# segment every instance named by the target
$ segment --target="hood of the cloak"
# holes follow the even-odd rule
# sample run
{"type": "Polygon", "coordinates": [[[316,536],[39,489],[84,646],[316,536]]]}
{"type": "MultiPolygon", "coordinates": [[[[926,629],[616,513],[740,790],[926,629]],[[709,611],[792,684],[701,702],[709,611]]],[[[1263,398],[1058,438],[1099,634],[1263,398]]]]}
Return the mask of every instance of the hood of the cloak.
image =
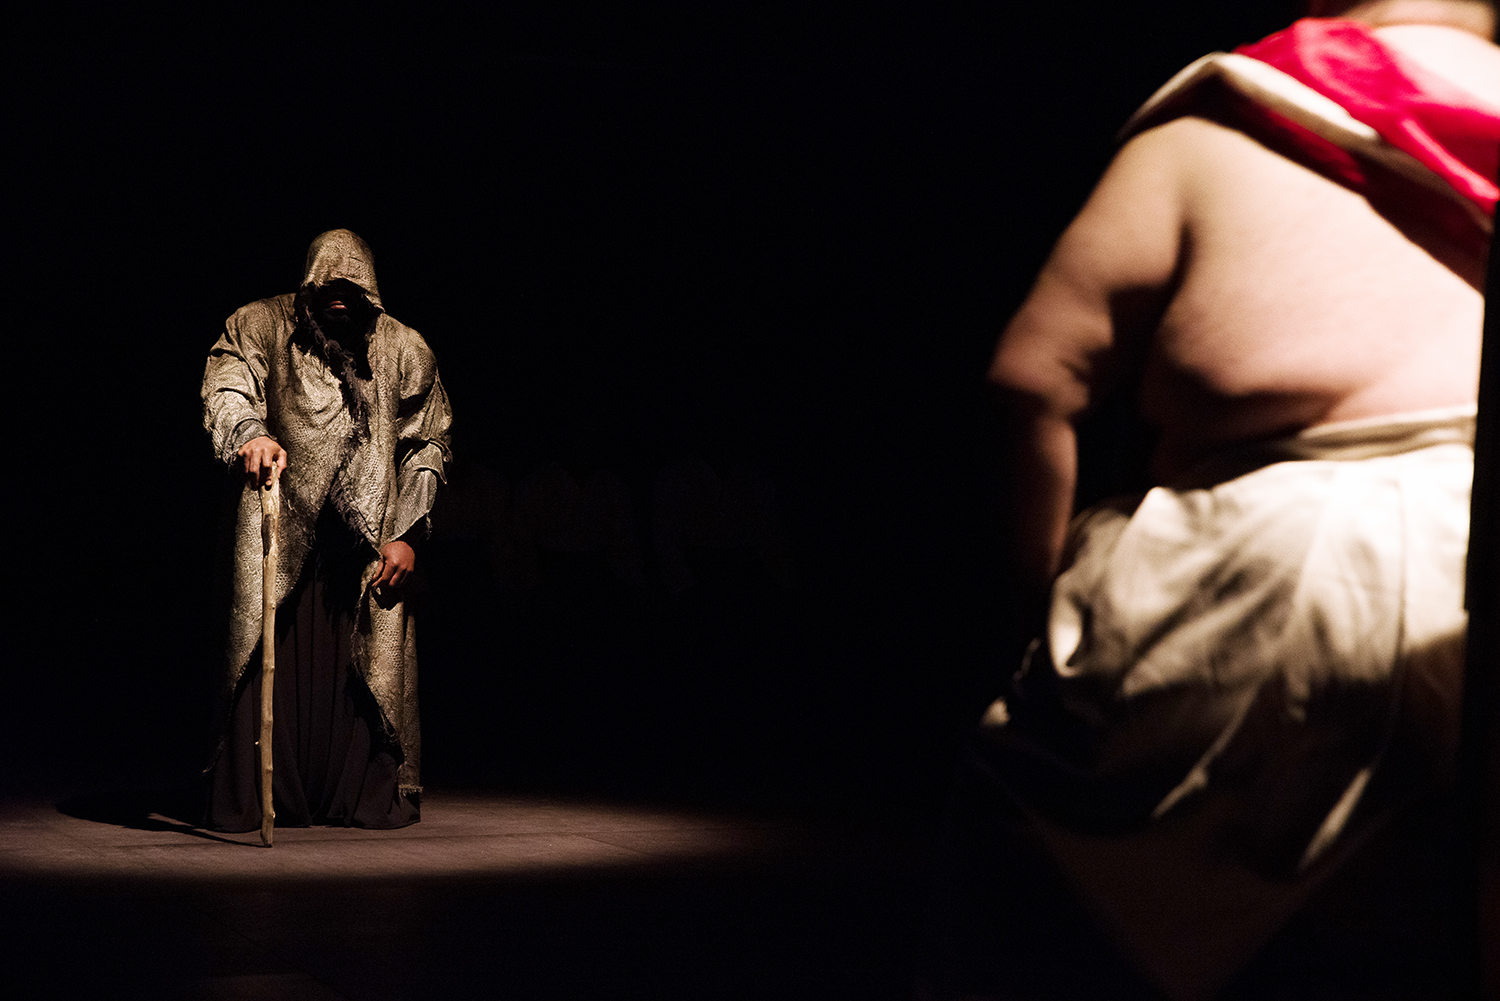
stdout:
{"type": "Polygon", "coordinates": [[[321,234],[313,240],[308,250],[302,287],[319,287],[340,279],[346,279],[364,290],[367,300],[378,310],[383,310],[373,265],[373,257],[367,245],[357,234],[345,229],[335,229],[321,234]]]}

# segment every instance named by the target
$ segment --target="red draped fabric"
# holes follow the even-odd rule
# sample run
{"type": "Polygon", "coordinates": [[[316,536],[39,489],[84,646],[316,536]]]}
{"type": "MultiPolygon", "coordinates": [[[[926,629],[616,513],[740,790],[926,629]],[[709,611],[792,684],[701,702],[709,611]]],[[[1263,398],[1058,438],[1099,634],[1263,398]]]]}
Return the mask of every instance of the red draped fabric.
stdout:
{"type": "Polygon", "coordinates": [[[1302,19],[1286,29],[1235,51],[1270,65],[1338,103],[1356,119],[1374,128],[1387,142],[1411,155],[1445,179],[1452,187],[1492,216],[1499,193],[1495,180],[1500,162],[1500,109],[1490,108],[1476,97],[1390,51],[1361,23],[1332,19],[1302,19]]]}
{"type": "Polygon", "coordinates": [[[1264,62],[1338,104],[1357,120],[1374,129],[1389,145],[1409,155],[1447,183],[1460,198],[1440,195],[1366,157],[1351,152],[1239,92],[1212,82],[1191,87],[1133,125],[1132,132],[1180,114],[1199,114],[1244,132],[1272,149],[1365,196],[1377,211],[1435,229],[1457,246],[1476,256],[1487,252],[1490,233],[1478,220],[1492,217],[1500,191],[1495,181],[1500,163],[1500,110],[1385,47],[1366,25],[1353,21],[1308,18],[1264,39],[1237,49],[1236,54],[1264,62]],[[1465,200],[1479,212],[1465,209],[1465,200]]]}

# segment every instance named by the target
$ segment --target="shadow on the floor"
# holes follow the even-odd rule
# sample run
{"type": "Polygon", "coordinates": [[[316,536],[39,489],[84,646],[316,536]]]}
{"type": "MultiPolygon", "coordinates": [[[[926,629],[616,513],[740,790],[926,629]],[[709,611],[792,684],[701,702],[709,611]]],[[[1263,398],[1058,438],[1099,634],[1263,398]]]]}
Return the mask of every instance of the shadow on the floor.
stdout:
{"type": "MultiPolygon", "coordinates": [[[[701,837],[732,832],[686,814],[681,828],[657,810],[630,811],[597,803],[528,802],[491,794],[452,795],[447,835],[407,840],[398,852],[377,838],[322,839],[273,854],[242,840],[243,852],[222,851],[175,835],[215,836],[178,823],[185,797],[165,780],[145,780],[51,798],[52,822],[37,818],[31,802],[16,805],[14,826],[0,833],[19,839],[32,829],[50,843],[35,846],[36,865],[8,859],[0,894],[6,913],[26,915],[0,935],[0,961],[16,996],[330,999],[436,1001],[459,997],[515,997],[545,1001],[620,1001],[633,998],[741,1001],[806,997],[901,1001],[908,998],[907,930],[916,892],[911,867],[841,834],[792,828],[784,850],[677,851],[701,837]],[[568,839],[618,861],[622,852],[653,850],[660,864],[554,864],[568,839]],[[535,814],[514,838],[495,819],[524,809],[535,814]],[[427,857],[427,869],[390,865],[397,857],[427,857]],[[83,833],[63,817],[112,827],[83,833]],[[121,838],[121,830],[159,832],[121,838]]],[[[768,825],[741,832],[753,844],[780,831],[768,825]]]]}
{"type": "Polygon", "coordinates": [[[194,786],[163,789],[128,789],[85,793],[69,797],[57,803],[58,811],[67,816],[92,822],[151,832],[172,832],[223,843],[238,844],[235,840],[218,836],[199,827],[203,806],[200,792],[194,786]]]}

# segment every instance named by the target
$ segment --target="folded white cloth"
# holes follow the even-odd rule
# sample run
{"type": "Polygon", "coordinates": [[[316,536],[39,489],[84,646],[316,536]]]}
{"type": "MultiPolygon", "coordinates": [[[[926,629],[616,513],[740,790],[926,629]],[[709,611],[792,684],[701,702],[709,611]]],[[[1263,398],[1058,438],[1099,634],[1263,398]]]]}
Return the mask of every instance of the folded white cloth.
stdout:
{"type": "MultiPolygon", "coordinates": [[[[1132,791],[1117,800],[1159,819],[1224,774],[1265,789],[1294,816],[1260,818],[1288,835],[1299,829],[1301,867],[1311,863],[1338,834],[1383,755],[1397,717],[1416,715],[1434,763],[1445,761],[1456,741],[1465,618],[1462,603],[1472,469],[1473,407],[1327,425],[1221,455],[1172,485],[1157,487],[1135,500],[1102,504],[1078,516],[1071,529],[1064,571],[1056,581],[1042,660],[1031,671],[1053,671],[1060,712],[1080,739],[1056,751],[1072,773],[1089,777],[1084,796],[1113,784],[1132,791]]],[[[985,716],[990,727],[1006,727],[1011,708],[999,704],[985,716]]]]}

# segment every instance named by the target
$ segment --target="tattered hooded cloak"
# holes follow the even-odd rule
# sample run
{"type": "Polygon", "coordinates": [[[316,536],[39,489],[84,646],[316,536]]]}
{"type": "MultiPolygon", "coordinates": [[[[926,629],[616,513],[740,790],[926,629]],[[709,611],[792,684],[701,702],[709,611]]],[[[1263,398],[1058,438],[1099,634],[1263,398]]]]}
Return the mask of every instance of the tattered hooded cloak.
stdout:
{"type": "MultiPolygon", "coordinates": [[[[370,588],[380,565],[378,549],[426,521],[448,458],[449,403],[438,376],[434,356],[420,335],[384,313],[368,246],[350,230],[334,230],[318,236],[310,246],[300,292],[254,302],[236,311],[210,352],[203,380],[204,423],[220,458],[232,464],[241,445],[263,434],[276,439],[287,452],[287,467],[281,477],[280,559],[275,590],[278,607],[295,585],[313,545],[315,525],[325,504],[331,504],[351,529],[369,543],[351,639],[353,666],[375,698],[385,741],[402,752],[398,783],[403,792],[419,789],[420,739],[416,682],[415,630],[403,601],[378,601],[370,588]],[[368,369],[325,345],[307,305],[313,290],[344,278],[362,289],[372,318],[365,332],[368,369]]],[[[256,489],[246,486],[240,496],[233,543],[232,597],[226,648],[226,670],[217,705],[218,740],[214,757],[223,750],[235,693],[258,646],[262,628],[262,562],[261,513],[256,489]]]]}

